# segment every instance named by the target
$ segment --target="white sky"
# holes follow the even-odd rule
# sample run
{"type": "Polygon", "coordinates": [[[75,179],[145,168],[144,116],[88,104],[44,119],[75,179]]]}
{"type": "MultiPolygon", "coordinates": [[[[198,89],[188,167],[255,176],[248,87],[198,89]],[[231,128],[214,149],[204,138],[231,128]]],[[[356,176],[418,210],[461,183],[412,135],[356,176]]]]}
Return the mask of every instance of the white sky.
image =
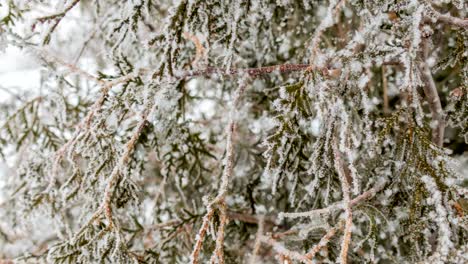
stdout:
{"type": "Polygon", "coordinates": [[[11,99],[11,94],[4,90],[7,89],[15,93],[19,90],[29,90],[38,89],[40,84],[40,66],[34,58],[25,54],[19,48],[9,46],[4,53],[0,53],[0,102],[4,102],[11,99]]]}

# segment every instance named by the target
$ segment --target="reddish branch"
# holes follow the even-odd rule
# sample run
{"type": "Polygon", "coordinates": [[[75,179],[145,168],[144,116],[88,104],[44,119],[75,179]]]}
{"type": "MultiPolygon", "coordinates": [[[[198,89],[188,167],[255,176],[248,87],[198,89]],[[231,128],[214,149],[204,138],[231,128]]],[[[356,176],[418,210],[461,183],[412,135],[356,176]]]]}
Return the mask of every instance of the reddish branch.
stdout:
{"type": "MultiPolygon", "coordinates": [[[[181,70],[175,73],[175,77],[180,79],[192,77],[199,77],[222,76],[228,76],[247,75],[253,77],[257,77],[268,74],[273,73],[286,73],[306,71],[310,71],[314,69],[319,70],[326,76],[333,75],[333,71],[338,71],[341,69],[330,69],[324,68],[316,69],[313,65],[307,64],[282,64],[278,65],[268,66],[263,67],[253,68],[232,68],[228,70],[221,68],[212,67],[208,67],[202,70],[191,70],[187,71],[181,70]]],[[[390,60],[382,63],[382,65],[397,65],[402,64],[397,60],[390,60]]],[[[143,69],[140,71],[148,71],[143,69]]]]}
{"type": "Polygon", "coordinates": [[[244,69],[234,68],[227,70],[219,68],[209,67],[203,70],[197,70],[193,71],[181,72],[176,76],[180,78],[194,77],[199,76],[205,76],[220,75],[224,76],[237,75],[247,75],[255,77],[266,74],[273,73],[273,72],[286,73],[299,71],[303,71],[311,67],[307,64],[283,64],[279,65],[270,66],[255,68],[246,68],[244,69]]]}

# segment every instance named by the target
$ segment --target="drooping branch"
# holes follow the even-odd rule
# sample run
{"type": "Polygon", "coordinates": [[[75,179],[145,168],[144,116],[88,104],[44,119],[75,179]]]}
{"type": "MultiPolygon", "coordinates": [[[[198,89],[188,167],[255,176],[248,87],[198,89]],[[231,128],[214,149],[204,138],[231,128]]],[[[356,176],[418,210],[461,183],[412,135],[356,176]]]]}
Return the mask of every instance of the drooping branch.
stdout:
{"type": "Polygon", "coordinates": [[[145,70],[135,71],[110,81],[101,80],[92,74],[89,73],[73,64],[65,62],[64,60],[55,56],[43,49],[37,49],[34,51],[38,52],[40,57],[47,62],[51,63],[55,63],[68,69],[72,73],[76,74],[96,83],[101,86],[100,91],[100,96],[95,101],[84,118],[76,126],[76,130],[70,139],[59,149],[55,152],[51,175],[51,180],[49,181],[49,185],[46,192],[51,190],[51,188],[55,185],[59,166],[66,153],[77,141],[80,135],[89,131],[92,122],[96,113],[100,111],[105,102],[110,90],[117,85],[128,82],[146,72],[145,70]]]}

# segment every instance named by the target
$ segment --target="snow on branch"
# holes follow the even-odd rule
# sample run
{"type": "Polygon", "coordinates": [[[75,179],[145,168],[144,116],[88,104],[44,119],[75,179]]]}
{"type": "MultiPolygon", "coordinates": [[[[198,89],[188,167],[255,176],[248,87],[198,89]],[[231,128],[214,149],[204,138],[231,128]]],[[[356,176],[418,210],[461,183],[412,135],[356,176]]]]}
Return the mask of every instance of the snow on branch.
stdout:
{"type": "Polygon", "coordinates": [[[0,126],[0,262],[39,263],[279,263],[420,263],[424,262],[464,263],[468,193],[465,180],[468,103],[466,14],[462,1],[381,0],[273,1],[208,0],[58,1],[0,0],[0,126]]]}

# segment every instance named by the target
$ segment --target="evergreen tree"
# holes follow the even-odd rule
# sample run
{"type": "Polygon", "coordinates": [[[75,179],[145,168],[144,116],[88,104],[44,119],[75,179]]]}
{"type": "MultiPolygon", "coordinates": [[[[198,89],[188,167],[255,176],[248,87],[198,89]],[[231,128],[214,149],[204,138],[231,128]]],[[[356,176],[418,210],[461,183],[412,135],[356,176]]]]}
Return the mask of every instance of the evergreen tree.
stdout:
{"type": "Polygon", "coordinates": [[[15,46],[40,64],[41,81],[31,90],[21,92],[1,86],[11,94],[0,106],[0,153],[3,158],[0,200],[0,263],[35,263],[468,263],[468,185],[463,161],[468,141],[468,20],[465,0],[328,0],[159,0],[0,0],[0,52],[15,46]]]}

